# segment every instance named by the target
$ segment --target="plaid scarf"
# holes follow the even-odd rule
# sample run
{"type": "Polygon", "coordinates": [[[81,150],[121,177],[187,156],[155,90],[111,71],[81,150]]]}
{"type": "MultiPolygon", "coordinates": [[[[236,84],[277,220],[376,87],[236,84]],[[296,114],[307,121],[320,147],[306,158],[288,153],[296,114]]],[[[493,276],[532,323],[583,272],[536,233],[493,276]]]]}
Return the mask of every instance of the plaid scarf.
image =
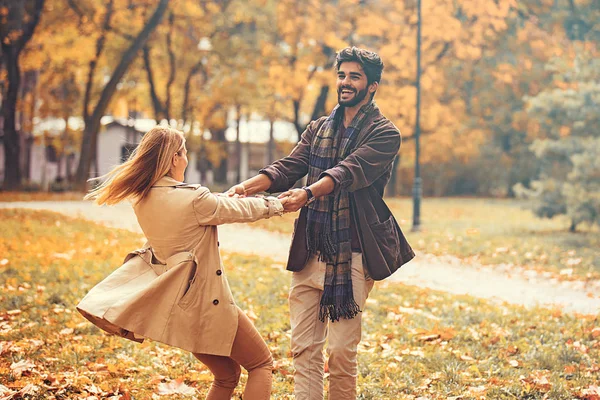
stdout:
{"type": "MultiPolygon", "coordinates": [[[[334,322],[342,318],[351,319],[361,311],[354,299],[351,278],[351,260],[352,254],[351,243],[349,194],[347,190],[341,189],[318,199],[308,206],[307,225],[307,235],[308,249],[310,253],[319,255],[319,260],[327,262],[324,289],[320,304],[319,318],[323,322],[328,318],[334,322]]],[[[337,105],[313,138],[309,159],[308,186],[316,182],[324,171],[333,167],[348,156],[353,150],[356,139],[368,115],[378,108],[371,101],[360,109],[343,135],[337,134],[343,117],[343,108],[337,105]]]]}

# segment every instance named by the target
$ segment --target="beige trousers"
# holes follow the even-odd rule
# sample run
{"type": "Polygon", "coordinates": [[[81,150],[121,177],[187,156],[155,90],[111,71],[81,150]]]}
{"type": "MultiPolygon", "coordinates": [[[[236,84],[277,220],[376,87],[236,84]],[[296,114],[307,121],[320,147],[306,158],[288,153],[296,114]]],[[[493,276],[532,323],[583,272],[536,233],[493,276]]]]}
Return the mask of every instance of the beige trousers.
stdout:
{"type": "MultiPolygon", "coordinates": [[[[293,273],[289,297],[289,303],[292,329],[291,346],[294,368],[295,400],[323,400],[324,357],[323,349],[327,336],[328,340],[327,352],[329,357],[329,400],[352,400],[356,398],[357,360],[357,346],[361,339],[361,312],[351,320],[341,319],[336,322],[320,322],[319,317],[319,305],[324,286],[326,263],[318,261],[317,257],[313,256],[302,271],[293,273]]],[[[373,280],[366,275],[363,266],[361,253],[352,253],[352,280],[354,299],[362,311],[368,296],[374,284],[373,280]]]]}

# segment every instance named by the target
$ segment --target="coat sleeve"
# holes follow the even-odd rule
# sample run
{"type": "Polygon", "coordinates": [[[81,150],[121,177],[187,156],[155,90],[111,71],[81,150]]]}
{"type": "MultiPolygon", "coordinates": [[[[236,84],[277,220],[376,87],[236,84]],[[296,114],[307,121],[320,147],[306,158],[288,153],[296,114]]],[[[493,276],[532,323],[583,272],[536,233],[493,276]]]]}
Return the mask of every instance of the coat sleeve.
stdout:
{"type": "Polygon", "coordinates": [[[247,222],[252,222],[261,219],[269,218],[275,215],[283,215],[283,207],[280,201],[274,197],[262,198],[256,198],[252,197],[244,198],[232,198],[222,195],[217,195],[212,193],[206,188],[201,188],[197,190],[197,195],[193,201],[193,205],[194,213],[199,225],[217,225],[230,223],[247,222]]]}
{"type": "Polygon", "coordinates": [[[375,135],[369,139],[343,160],[333,167],[323,172],[319,178],[329,175],[335,182],[335,190],[344,189],[353,192],[373,184],[378,178],[382,176],[393,161],[399,150],[401,142],[401,138],[399,132],[393,129],[389,129],[375,135]]]}
{"type": "Polygon", "coordinates": [[[327,117],[323,117],[310,123],[302,134],[300,140],[289,155],[279,160],[260,170],[259,173],[267,175],[272,181],[270,188],[266,191],[270,193],[286,191],[294,185],[296,181],[300,179],[308,173],[310,152],[312,141],[314,134],[327,117]]]}

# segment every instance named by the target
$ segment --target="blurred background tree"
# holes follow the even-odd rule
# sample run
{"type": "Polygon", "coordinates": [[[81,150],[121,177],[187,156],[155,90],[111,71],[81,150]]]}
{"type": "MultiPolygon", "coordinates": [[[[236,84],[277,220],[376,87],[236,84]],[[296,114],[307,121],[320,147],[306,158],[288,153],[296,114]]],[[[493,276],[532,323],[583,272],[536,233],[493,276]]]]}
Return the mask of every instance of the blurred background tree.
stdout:
{"type": "Polygon", "coordinates": [[[548,133],[546,137],[535,140],[531,147],[539,167],[537,179],[531,182],[530,189],[521,184],[516,185],[517,192],[534,200],[533,209],[537,216],[550,218],[562,214],[567,214],[571,221],[571,231],[575,231],[577,225],[584,223],[600,225],[600,113],[600,59],[591,57],[584,45],[573,57],[560,59],[548,65],[548,69],[555,72],[554,83],[551,87],[528,99],[528,113],[539,123],[539,129],[548,133]]]}
{"type": "MultiPolygon", "coordinates": [[[[213,181],[225,186],[241,174],[241,154],[248,149],[239,129],[249,121],[264,121],[269,132],[264,145],[264,163],[274,159],[282,148],[290,148],[294,143],[276,143],[275,127],[288,123],[297,139],[309,121],[329,113],[337,101],[333,64],[336,51],[351,44],[379,51],[386,66],[376,100],[385,115],[399,127],[404,139],[387,195],[409,195],[413,184],[415,103],[416,0],[211,0],[111,1],[92,0],[28,0],[15,13],[6,1],[0,3],[4,39],[1,56],[2,141],[5,154],[5,188],[14,187],[29,177],[31,146],[41,141],[42,121],[58,119],[65,122],[58,134],[47,136],[58,158],[80,159],[78,165],[67,164],[60,175],[81,185],[97,172],[97,139],[103,116],[156,120],[182,129],[198,159],[202,177],[212,170],[213,181]],[[28,31],[32,37],[26,42],[21,39],[19,83],[16,91],[10,50],[28,31]],[[8,34],[8,20],[20,14],[23,28],[34,23],[35,5],[40,11],[37,29],[8,34]]],[[[573,219],[573,229],[583,221],[592,222],[597,192],[595,170],[598,108],[596,86],[599,76],[598,55],[600,0],[455,0],[431,0],[423,3],[421,132],[423,192],[426,196],[483,196],[514,197],[516,189],[520,194],[539,192],[536,209],[546,216],[568,213],[573,219]]]]}

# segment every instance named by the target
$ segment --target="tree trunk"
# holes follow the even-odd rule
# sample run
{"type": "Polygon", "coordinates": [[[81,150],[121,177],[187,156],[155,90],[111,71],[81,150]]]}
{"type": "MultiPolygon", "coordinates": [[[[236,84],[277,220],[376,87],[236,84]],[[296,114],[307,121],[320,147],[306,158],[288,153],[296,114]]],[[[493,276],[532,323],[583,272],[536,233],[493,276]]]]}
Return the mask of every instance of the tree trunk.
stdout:
{"type": "MultiPolygon", "coordinates": [[[[192,108],[189,104],[189,99],[191,88],[191,82],[193,77],[199,72],[203,72],[206,81],[206,73],[203,68],[202,61],[198,61],[192,68],[189,72],[186,78],[184,88],[184,98],[183,100],[181,117],[184,127],[187,122],[188,116],[192,108]]],[[[190,125],[190,129],[193,127],[190,125]]]]}
{"type": "Polygon", "coordinates": [[[0,28],[0,42],[7,73],[8,85],[2,108],[3,115],[4,147],[5,154],[4,181],[3,187],[6,191],[18,188],[21,183],[20,152],[19,134],[16,129],[16,112],[19,89],[21,81],[19,62],[20,53],[32,36],[39,22],[44,5],[45,0],[34,0],[33,15],[25,16],[25,1],[7,3],[3,0],[0,4],[9,11],[5,16],[5,22],[0,28]]]}
{"type": "Polygon", "coordinates": [[[19,134],[16,129],[16,109],[21,78],[18,60],[19,56],[19,50],[11,46],[10,48],[3,50],[5,56],[8,82],[8,86],[3,106],[4,129],[4,147],[5,155],[4,178],[4,190],[16,190],[21,184],[20,155],[20,151],[19,134]]]}
{"type": "Polygon", "coordinates": [[[240,134],[241,112],[241,108],[238,104],[236,107],[236,152],[238,160],[236,172],[236,182],[241,182],[242,160],[242,144],[240,140],[240,134]]]}
{"type": "Polygon", "coordinates": [[[304,129],[300,126],[299,118],[300,108],[300,100],[293,100],[294,121],[293,122],[297,132],[298,137],[298,141],[302,140],[301,139],[301,136],[304,129]]]}
{"type": "Polygon", "coordinates": [[[574,223],[576,222],[572,220],[571,223],[569,230],[572,233],[576,232],[576,229],[577,223],[574,223]]]}
{"type": "Polygon", "coordinates": [[[24,176],[23,176],[26,181],[30,181],[31,179],[31,165],[32,153],[34,138],[32,134],[31,134],[26,137],[25,142],[25,165],[24,176]]]}
{"type": "Polygon", "coordinates": [[[171,12],[169,16],[169,31],[166,39],[167,41],[167,48],[168,52],[170,69],[169,76],[166,88],[165,113],[167,120],[170,121],[172,115],[171,112],[171,90],[172,86],[175,81],[176,73],[176,57],[172,47],[172,40],[174,20],[174,14],[171,12]]]}
{"type": "Polygon", "coordinates": [[[66,150],[68,142],[68,134],[69,130],[68,121],[68,116],[64,116],[63,118],[65,122],[65,128],[61,136],[61,150],[60,155],[58,159],[57,180],[67,180],[62,176],[63,172],[62,167],[64,162],[66,171],[67,169],[66,165],[68,161],[66,153],[66,150]]]}
{"type": "Polygon", "coordinates": [[[270,126],[269,131],[269,140],[267,150],[267,156],[266,165],[270,164],[274,161],[275,153],[274,127],[274,122],[273,118],[270,118],[269,121],[270,126]]]}
{"type": "Polygon", "coordinates": [[[315,120],[322,116],[326,115],[326,111],[325,107],[330,87],[327,85],[322,85],[320,91],[320,93],[315,103],[311,117],[311,121],[315,120]]]}
{"type": "Polygon", "coordinates": [[[158,124],[164,117],[164,109],[162,103],[157,94],[154,79],[151,63],[150,54],[150,49],[148,46],[144,46],[143,51],[143,59],[149,85],[150,96],[154,110],[154,118],[158,124]]]}
{"type": "Polygon", "coordinates": [[[170,0],[160,0],[160,1],[155,11],[147,23],[124,54],[108,82],[101,92],[100,98],[89,118],[84,119],[85,125],[82,140],[79,163],[76,174],[75,184],[79,190],[86,191],[91,165],[96,152],[97,138],[100,126],[100,120],[104,114],[108,106],[110,101],[116,90],[118,84],[134,59],[139,50],[143,47],[150,35],[158,25],[164,14],[170,0]]]}

